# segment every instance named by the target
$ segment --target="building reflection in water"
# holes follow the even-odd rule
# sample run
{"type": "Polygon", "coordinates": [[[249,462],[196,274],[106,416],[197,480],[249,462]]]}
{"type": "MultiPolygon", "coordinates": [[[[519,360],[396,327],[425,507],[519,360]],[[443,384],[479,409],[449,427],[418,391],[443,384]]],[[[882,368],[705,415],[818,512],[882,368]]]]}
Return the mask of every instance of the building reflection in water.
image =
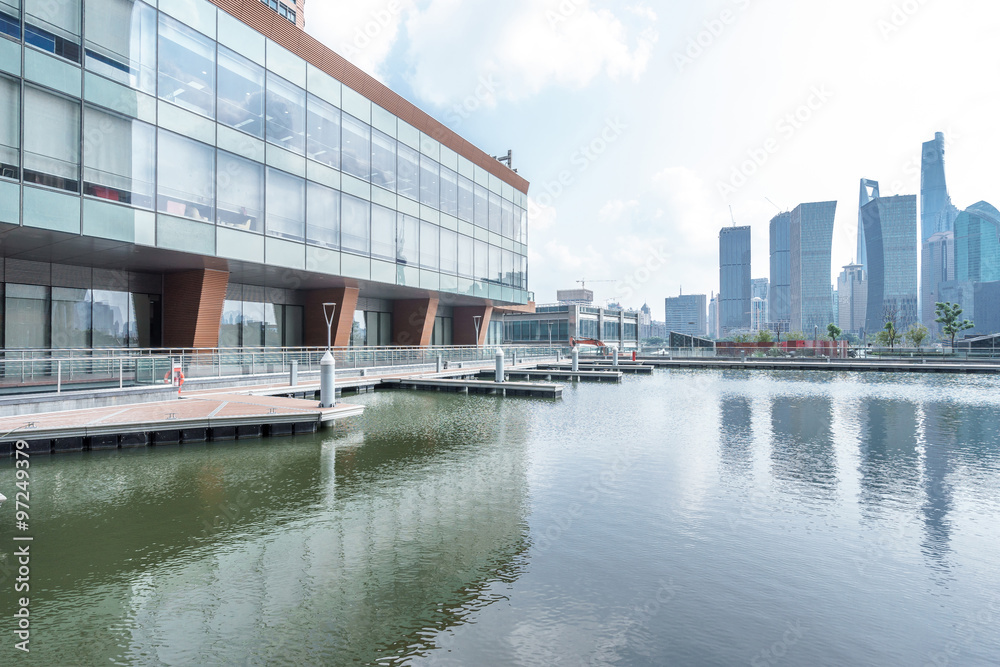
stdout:
{"type": "Polygon", "coordinates": [[[887,399],[883,397],[863,397],[858,402],[858,422],[860,426],[859,443],[860,501],[862,513],[868,516],[879,516],[885,503],[906,504],[916,497],[919,483],[918,420],[918,405],[908,401],[887,399]]]}
{"type": "Polygon", "coordinates": [[[723,473],[735,480],[746,480],[751,473],[753,465],[753,432],[751,399],[745,396],[733,394],[724,394],[720,401],[720,461],[723,473]]]}
{"type": "Polygon", "coordinates": [[[831,399],[826,396],[777,396],[771,402],[771,470],[775,480],[783,483],[787,490],[795,490],[811,498],[828,497],[835,491],[837,483],[837,465],[832,433],[833,408],[831,399]]]}

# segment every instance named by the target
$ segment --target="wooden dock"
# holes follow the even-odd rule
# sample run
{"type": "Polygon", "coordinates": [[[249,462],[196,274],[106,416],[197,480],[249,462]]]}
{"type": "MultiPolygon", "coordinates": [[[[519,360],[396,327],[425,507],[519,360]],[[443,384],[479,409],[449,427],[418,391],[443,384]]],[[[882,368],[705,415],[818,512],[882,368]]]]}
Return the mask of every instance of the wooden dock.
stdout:
{"type": "MultiPolygon", "coordinates": [[[[648,375],[652,374],[654,367],[650,365],[646,365],[635,363],[621,363],[616,368],[612,363],[596,362],[581,362],[577,365],[580,371],[615,372],[631,374],[648,375]]],[[[558,364],[540,364],[536,366],[540,370],[571,370],[572,364],[560,363],[558,364]]]]}
{"type": "Polygon", "coordinates": [[[229,393],[206,396],[182,396],[179,400],[25,415],[0,419],[0,457],[10,456],[16,440],[27,440],[31,454],[121,448],[289,435],[313,432],[336,421],[363,414],[364,406],[341,402],[334,408],[319,408],[318,402],[270,396],[255,397],[244,394],[229,393]]]}
{"type": "Polygon", "coordinates": [[[620,372],[613,372],[612,370],[582,369],[575,372],[570,368],[552,367],[541,367],[536,369],[505,369],[505,376],[511,378],[522,377],[529,380],[536,379],[574,381],[606,382],[621,383],[624,374],[620,372]]]}
{"type": "Polygon", "coordinates": [[[497,394],[505,396],[528,396],[550,398],[561,398],[563,390],[563,385],[532,382],[507,382],[499,383],[488,380],[466,379],[431,378],[413,376],[405,378],[387,378],[382,381],[382,385],[391,388],[426,390],[435,391],[447,391],[463,393],[497,394]]]}

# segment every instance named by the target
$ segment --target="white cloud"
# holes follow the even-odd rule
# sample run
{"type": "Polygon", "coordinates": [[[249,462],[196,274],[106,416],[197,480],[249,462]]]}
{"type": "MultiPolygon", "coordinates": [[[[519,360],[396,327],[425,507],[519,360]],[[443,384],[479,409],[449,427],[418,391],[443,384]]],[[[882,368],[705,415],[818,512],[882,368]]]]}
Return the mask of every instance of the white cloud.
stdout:
{"type": "Polygon", "coordinates": [[[657,35],[652,25],[656,14],[631,12],[630,23],[639,23],[638,29],[631,29],[610,10],[592,8],[589,0],[577,0],[541,5],[531,0],[515,0],[505,3],[494,3],[483,0],[432,0],[424,9],[411,12],[406,23],[411,61],[413,65],[412,84],[421,97],[435,104],[442,105],[470,96],[483,79],[499,81],[497,96],[512,100],[524,99],[552,85],[575,89],[584,87],[603,74],[613,80],[638,78],[646,69],[657,35]]]}
{"type": "Polygon", "coordinates": [[[413,5],[412,0],[356,0],[352,2],[310,2],[306,16],[306,31],[363,70],[378,79],[384,80],[382,68],[398,37],[401,24],[406,13],[413,5]]]}

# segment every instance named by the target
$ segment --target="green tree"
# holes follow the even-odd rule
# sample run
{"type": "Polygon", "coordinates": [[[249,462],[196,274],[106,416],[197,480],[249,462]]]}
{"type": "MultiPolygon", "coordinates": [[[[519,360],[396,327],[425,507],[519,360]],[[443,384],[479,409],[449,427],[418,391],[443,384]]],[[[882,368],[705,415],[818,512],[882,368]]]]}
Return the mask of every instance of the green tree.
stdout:
{"type": "Polygon", "coordinates": [[[752,342],[752,337],[747,333],[741,333],[735,334],[732,338],[733,342],[740,343],[747,343],[752,342]]]}
{"type": "Polygon", "coordinates": [[[920,348],[922,344],[929,336],[929,330],[922,324],[917,323],[912,325],[904,334],[905,338],[913,347],[920,348]]]}
{"type": "Polygon", "coordinates": [[[651,337],[644,340],[644,344],[651,346],[661,346],[665,344],[666,340],[661,337],[651,337]]]}
{"type": "Polygon", "coordinates": [[[893,321],[887,321],[882,331],[876,336],[876,340],[882,345],[887,345],[892,350],[895,344],[900,340],[902,333],[897,329],[893,321]]]}
{"type": "Polygon", "coordinates": [[[765,329],[761,329],[758,333],[755,339],[755,342],[760,343],[770,343],[774,342],[773,336],[770,330],[765,329]]]}
{"type": "Polygon", "coordinates": [[[806,336],[804,332],[800,331],[794,331],[786,334],[786,341],[799,341],[806,340],[806,336]]]}
{"type": "Polygon", "coordinates": [[[962,307],[957,303],[943,302],[938,302],[934,305],[937,317],[935,322],[942,324],[942,330],[943,334],[950,337],[951,348],[954,348],[955,338],[957,334],[964,330],[970,329],[974,327],[973,322],[967,319],[958,320],[963,311],[962,307]]]}
{"type": "Polygon", "coordinates": [[[842,335],[843,331],[835,323],[830,323],[827,328],[828,335],[834,343],[842,335]]]}

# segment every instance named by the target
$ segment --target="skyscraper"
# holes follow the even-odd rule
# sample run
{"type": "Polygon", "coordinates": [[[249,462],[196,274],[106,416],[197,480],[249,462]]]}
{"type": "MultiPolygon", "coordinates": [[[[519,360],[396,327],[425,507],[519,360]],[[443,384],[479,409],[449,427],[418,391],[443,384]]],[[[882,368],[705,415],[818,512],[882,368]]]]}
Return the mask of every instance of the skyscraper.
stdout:
{"type": "Polygon", "coordinates": [[[954,240],[955,262],[954,279],[959,281],[988,282],[1000,280],[1000,211],[984,200],[969,207],[957,217],[954,228],[954,240]]]}
{"type": "Polygon", "coordinates": [[[764,315],[764,323],[769,322],[768,316],[769,298],[769,278],[758,278],[751,281],[751,292],[752,298],[759,298],[763,301],[764,315]]]}
{"type": "Polygon", "coordinates": [[[921,224],[921,301],[922,321],[934,333],[939,328],[935,321],[934,303],[939,300],[940,283],[948,280],[947,276],[949,269],[954,263],[952,238],[939,235],[951,233],[959,211],[951,202],[947,187],[944,162],[945,142],[943,133],[938,132],[934,139],[922,145],[920,218],[921,224]]]}
{"type": "Polygon", "coordinates": [[[713,293],[709,302],[708,319],[708,336],[711,338],[719,338],[718,323],[718,297],[713,293]]]}
{"type": "Polygon", "coordinates": [[[791,218],[791,212],[786,212],[776,215],[770,222],[770,273],[768,315],[770,323],[781,330],[787,332],[790,319],[790,252],[789,229],[791,218]]]}
{"type": "Polygon", "coordinates": [[[680,295],[676,297],[666,297],[665,302],[665,321],[667,330],[694,336],[705,336],[707,331],[707,295],[700,295],[680,295]]]}
{"type": "Polygon", "coordinates": [[[838,287],[837,291],[838,299],[838,326],[846,333],[859,334],[865,326],[865,314],[867,303],[867,279],[863,268],[858,262],[843,266],[843,270],[838,278],[838,287]]]}
{"type": "Polygon", "coordinates": [[[857,263],[867,271],[867,249],[865,239],[861,210],[867,204],[880,196],[878,182],[870,179],[861,179],[860,184],[860,190],[858,216],[857,247],[857,263]]]}
{"type": "Polygon", "coordinates": [[[897,330],[904,330],[917,321],[918,298],[917,251],[918,235],[917,228],[916,195],[876,198],[862,208],[862,213],[867,255],[868,289],[865,332],[873,335],[883,328],[888,319],[894,320],[897,330]]]}
{"type": "Polygon", "coordinates": [[[792,330],[802,331],[808,334],[816,329],[823,330],[833,321],[833,309],[830,277],[831,273],[832,237],[837,201],[799,204],[791,213],[790,232],[790,251],[791,301],[790,326],[792,330]]]}
{"type": "Polygon", "coordinates": [[[725,336],[734,331],[750,329],[751,274],[751,233],[750,226],[724,227],[719,234],[720,252],[720,284],[719,321],[720,335],[725,336]]]}

